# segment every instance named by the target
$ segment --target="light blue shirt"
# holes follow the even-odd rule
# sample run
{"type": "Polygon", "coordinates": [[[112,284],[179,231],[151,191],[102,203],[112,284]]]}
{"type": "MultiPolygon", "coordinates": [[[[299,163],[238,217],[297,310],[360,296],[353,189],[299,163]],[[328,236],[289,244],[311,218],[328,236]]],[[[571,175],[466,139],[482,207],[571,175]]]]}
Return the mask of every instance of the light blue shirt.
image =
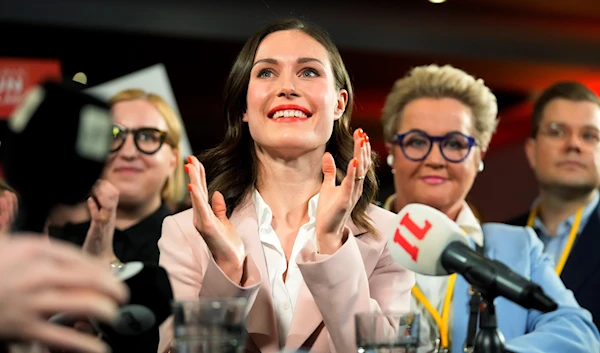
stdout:
{"type": "MultiPolygon", "coordinates": [[[[533,227],[536,231],[540,239],[544,245],[544,252],[549,255],[555,264],[558,263],[570,234],[574,221],[576,215],[572,215],[558,225],[556,236],[551,236],[544,225],[539,216],[536,216],[533,227]]],[[[595,196],[585,207],[583,211],[581,220],[577,235],[578,237],[585,227],[590,217],[598,205],[600,198],[599,194],[597,191],[595,196]]],[[[536,207],[540,200],[535,200],[533,207],[536,207]]]]}
{"type": "MultiPolygon", "coordinates": [[[[532,309],[528,310],[502,297],[495,298],[498,329],[505,336],[506,350],[517,353],[600,353],[600,335],[592,320],[590,312],[580,307],[571,291],[567,289],[555,271],[553,262],[543,251],[543,244],[531,228],[511,226],[503,224],[486,223],[482,226],[485,242],[485,256],[503,263],[516,273],[541,286],[545,294],[554,300],[559,305],[557,310],[545,313],[532,309]]],[[[452,353],[461,353],[466,339],[469,317],[469,303],[470,299],[469,284],[462,276],[458,276],[455,285],[452,310],[453,314],[452,353]]]]}

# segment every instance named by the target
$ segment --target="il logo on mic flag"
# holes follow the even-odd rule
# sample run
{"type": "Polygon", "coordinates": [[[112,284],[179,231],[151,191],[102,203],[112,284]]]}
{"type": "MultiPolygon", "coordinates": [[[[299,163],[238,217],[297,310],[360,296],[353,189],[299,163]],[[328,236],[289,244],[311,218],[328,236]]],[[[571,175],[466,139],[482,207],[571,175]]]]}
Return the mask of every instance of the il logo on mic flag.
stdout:
{"type": "Polygon", "coordinates": [[[401,230],[404,226],[414,237],[420,241],[424,239],[426,235],[433,225],[426,219],[423,227],[419,227],[411,217],[409,212],[406,212],[399,223],[399,225],[396,229],[393,237],[394,242],[401,246],[411,257],[415,263],[418,259],[419,247],[410,243],[402,234],[401,230]]]}
{"type": "Polygon", "coordinates": [[[439,259],[446,245],[453,241],[458,241],[468,244],[468,240],[458,225],[441,212],[429,206],[421,204],[409,204],[402,209],[393,221],[389,223],[389,228],[386,232],[388,239],[388,247],[391,255],[394,260],[408,269],[427,275],[445,275],[449,273],[441,265],[439,259]]]}

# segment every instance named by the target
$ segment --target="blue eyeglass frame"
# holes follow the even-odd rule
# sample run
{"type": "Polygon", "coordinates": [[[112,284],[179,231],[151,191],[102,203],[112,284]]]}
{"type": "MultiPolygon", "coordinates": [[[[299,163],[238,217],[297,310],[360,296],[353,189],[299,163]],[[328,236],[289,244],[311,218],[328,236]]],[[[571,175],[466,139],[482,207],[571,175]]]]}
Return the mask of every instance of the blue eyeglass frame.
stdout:
{"type": "Polygon", "coordinates": [[[419,162],[425,160],[431,152],[433,145],[437,142],[440,153],[445,160],[452,163],[459,163],[465,160],[469,155],[473,147],[478,146],[476,139],[472,137],[456,131],[448,133],[442,136],[432,136],[421,130],[413,129],[401,134],[397,134],[392,138],[391,142],[399,146],[402,152],[406,158],[412,161],[419,162]],[[408,156],[404,149],[403,142],[406,135],[417,133],[427,138],[430,142],[429,148],[423,157],[416,159],[408,156]],[[465,156],[458,160],[450,159],[443,153],[442,142],[447,139],[457,135],[465,138],[468,142],[468,150],[465,156]]]}

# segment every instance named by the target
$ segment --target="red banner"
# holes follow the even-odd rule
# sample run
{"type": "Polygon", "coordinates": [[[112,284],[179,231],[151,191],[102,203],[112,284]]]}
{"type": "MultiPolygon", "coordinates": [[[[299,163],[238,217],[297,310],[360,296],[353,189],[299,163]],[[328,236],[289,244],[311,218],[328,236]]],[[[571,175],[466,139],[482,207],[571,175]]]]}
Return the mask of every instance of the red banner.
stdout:
{"type": "Polygon", "coordinates": [[[22,100],[29,89],[41,82],[48,79],[60,81],[62,76],[60,61],[56,60],[34,59],[0,58],[0,119],[7,119],[12,113],[15,108],[22,100]]]}

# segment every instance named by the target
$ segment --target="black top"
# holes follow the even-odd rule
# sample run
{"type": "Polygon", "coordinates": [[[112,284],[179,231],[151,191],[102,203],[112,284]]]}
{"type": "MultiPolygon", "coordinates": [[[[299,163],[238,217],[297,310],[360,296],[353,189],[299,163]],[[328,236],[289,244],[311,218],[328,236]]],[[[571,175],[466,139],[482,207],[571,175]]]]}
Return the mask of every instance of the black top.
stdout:
{"type": "MultiPolygon", "coordinates": [[[[122,262],[141,261],[158,265],[159,257],[158,241],[161,235],[163,219],[172,213],[164,202],[155,212],[138,223],[124,230],[115,229],[113,246],[116,257],[122,262]]],[[[124,336],[111,337],[105,340],[111,347],[113,353],[156,353],[158,349],[159,337],[158,326],[145,333],[135,336],[124,336]]],[[[49,227],[48,232],[51,237],[63,240],[81,246],[84,242],[90,225],[89,221],[84,223],[74,224],[69,223],[62,227],[49,227]]]]}
{"type": "MultiPolygon", "coordinates": [[[[159,260],[159,252],[157,243],[160,238],[163,219],[172,213],[166,205],[162,204],[155,212],[138,223],[124,230],[115,229],[113,245],[116,257],[122,262],[139,261],[152,263],[157,265],[159,260]]],[[[87,222],[75,224],[69,223],[62,227],[49,227],[48,232],[51,237],[63,240],[77,245],[82,246],[84,242],[91,223],[87,222]]]]}

